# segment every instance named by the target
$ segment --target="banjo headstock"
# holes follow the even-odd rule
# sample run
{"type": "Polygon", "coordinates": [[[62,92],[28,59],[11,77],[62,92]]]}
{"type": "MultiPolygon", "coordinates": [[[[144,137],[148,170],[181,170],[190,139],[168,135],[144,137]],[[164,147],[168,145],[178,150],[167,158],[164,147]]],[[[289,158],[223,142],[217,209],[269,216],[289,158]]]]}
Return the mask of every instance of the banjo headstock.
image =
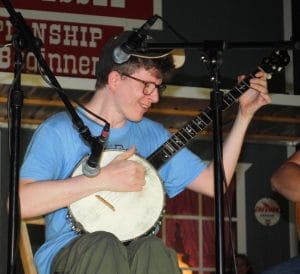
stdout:
{"type": "Polygon", "coordinates": [[[271,75],[272,75],[281,71],[284,67],[288,65],[290,61],[290,58],[286,50],[273,50],[270,56],[264,58],[258,67],[263,71],[267,73],[270,77],[271,79],[271,75]]]}

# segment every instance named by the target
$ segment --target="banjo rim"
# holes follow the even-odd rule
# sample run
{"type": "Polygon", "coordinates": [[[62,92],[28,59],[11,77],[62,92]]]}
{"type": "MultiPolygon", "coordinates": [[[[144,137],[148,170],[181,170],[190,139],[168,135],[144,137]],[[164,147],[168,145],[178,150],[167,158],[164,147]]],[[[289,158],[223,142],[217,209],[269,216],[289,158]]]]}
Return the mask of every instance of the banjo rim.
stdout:
{"type": "MultiPolygon", "coordinates": [[[[67,218],[69,221],[72,230],[73,230],[78,234],[87,233],[91,233],[97,231],[105,231],[110,232],[113,234],[123,242],[128,242],[144,236],[151,235],[155,235],[159,230],[161,223],[162,218],[165,211],[165,191],[164,186],[160,177],[156,169],[146,160],[142,157],[136,154],[134,154],[130,159],[139,161],[144,165],[146,169],[150,167],[150,171],[156,176],[156,181],[159,181],[161,199],[160,197],[160,205],[157,212],[155,214],[155,221],[151,221],[151,223],[147,224],[147,228],[143,228],[143,232],[137,232],[131,236],[127,235],[124,239],[117,234],[109,230],[98,228],[90,230],[85,227],[85,223],[75,214],[73,210],[76,205],[80,203],[85,199],[89,199],[97,193],[103,192],[104,191],[97,192],[80,199],[72,203],[68,207],[68,211],[67,218]]],[[[79,162],[74,169],[71,176],[76,176],[82,174],[80,168],[84,160],[88,156],[84,156],[79,162]]],[[[106,149],[103,154],[115,154],[115,157],[126,150],[114,149],[106,149]]],[[[126,193],[128,194],[133,193],[142,194],[144,190],[138,192],[106,192],[113,193],[126,193]]],[[[153,201],[157,204],[157,201],[153,201]]],[[[102,154],[101,161],[103,158],[102,154]]],[[[147,178],[146,183],[147,185],[147,178]]]]}

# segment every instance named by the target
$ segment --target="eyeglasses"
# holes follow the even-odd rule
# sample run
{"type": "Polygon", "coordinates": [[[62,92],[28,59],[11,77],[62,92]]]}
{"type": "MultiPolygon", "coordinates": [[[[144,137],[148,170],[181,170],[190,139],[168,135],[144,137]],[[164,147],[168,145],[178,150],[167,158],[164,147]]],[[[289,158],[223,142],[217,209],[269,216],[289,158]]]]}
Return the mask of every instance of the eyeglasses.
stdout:
{"type": "Polygon", "coordinates": [[[147,82],[145,81],[132,76],[124,73],[120,74],[122,75],[132,79],[144,84],[143,93],[145,95],[150,95],[155,91],[153,90],[157,89],[159,94],[162,94],[165,90],[167,86],[164,84],[160,84],[158,85],[153,82],[147,82]]]}

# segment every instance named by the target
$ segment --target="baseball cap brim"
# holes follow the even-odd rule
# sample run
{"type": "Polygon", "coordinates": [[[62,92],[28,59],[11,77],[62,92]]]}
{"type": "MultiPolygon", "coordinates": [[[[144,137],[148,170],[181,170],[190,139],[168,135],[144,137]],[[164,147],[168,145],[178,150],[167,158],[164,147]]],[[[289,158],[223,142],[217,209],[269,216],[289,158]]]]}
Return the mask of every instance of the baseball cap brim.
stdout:
{"type": "Polygon", "coordinates": [[[183,66],[183,65],[185,61],[185,53],[184,49],[158,50],[154,50],[152,49],[148,51],[137,51],[132,53],[131,55],[134,56],[144,58],[154,59],[157,58],[162,58],[168,55],[172,55],[175,67],[177,69],[183,66]]]}
{"type": "MultiPolygon", "coordinates": [[[[147,49],[147,43],[149,42],[153,43],[154,40],[152,36],[148,35],[143,44],[141,49],[133,51],[130,55],[142,58],[147,58],[151,59],[158,58],[163,58],[168,55],[172,55],[174,63],[175,69],[179,68],[184,65],[185,59],[185,54],[184,49],[147,49]]],[[[113,55],[113,50],[118,47],[120,47],[123,43],[127,42],[129,38],[133,31],[125,31],[111,38],[105,45],[102,50],[102,58],[106,59],[113,55]]]]}

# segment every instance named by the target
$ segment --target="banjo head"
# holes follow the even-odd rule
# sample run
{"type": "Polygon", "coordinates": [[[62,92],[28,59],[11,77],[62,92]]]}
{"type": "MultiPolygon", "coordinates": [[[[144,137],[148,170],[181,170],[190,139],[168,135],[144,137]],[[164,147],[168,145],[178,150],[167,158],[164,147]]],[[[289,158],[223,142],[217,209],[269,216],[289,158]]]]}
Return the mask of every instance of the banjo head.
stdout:
{"type": "MultiPolygon", "coordinates": [[[[129,159],[142,163],[146,170],[146,182],[142,191],[138,192],[122,192],[100,191],[76,201],[69,206],[69,217],[74,230],[80,232],[87,232],[104,231],[112,233],[120,240],[124,242],[132,240],[141,236],[153,233],[157,230],[161,219],[165,203],[165,194],[162,182],[156,170],[144,159],[138,155],[134,155],[129,159]]],[[[102,155],[99,167],[103,167],[112,161],[117,156],[123,152],[119,150],[105,150],[102,155]]],[[[74,170],[72,176],[82,175],[82,161],[74,170]]]]}

